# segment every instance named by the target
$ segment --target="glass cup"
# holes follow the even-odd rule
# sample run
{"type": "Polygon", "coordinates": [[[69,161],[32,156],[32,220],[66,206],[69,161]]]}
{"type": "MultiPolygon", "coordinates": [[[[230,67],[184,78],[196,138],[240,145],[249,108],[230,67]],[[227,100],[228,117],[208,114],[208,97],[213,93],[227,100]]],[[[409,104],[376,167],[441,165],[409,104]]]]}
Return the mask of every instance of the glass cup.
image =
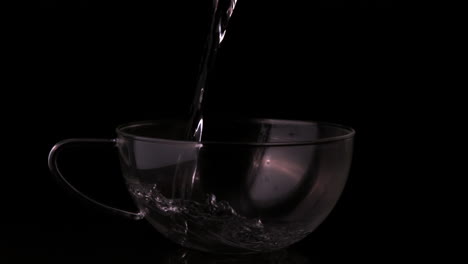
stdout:
{"type": "Polygon", "coordinates": [[[263,119],[221,120],[209,124],[204,130],[209,141],[196,142],[183,140],[187,130],[187,122],[171,120],[137,122],[120,126],[116,129],[117,139],[70,139],[59,142],[52,149],[49,156],[49,166],[52,172],[72,190],[87,200],[113,212],[136,219],[146,219],[162,234],[183,246],[209,252],[232,253],[264,252],[284,248],[302,239],[314,230],[332,210],[344,188],[352,158],[354,129],[340,125],[325,123],[263,119]],[[130,212],[109,206],[94,200],[79,191],[64,178],[57,167],[57,154],[68,144],[85,143],[105,143],[115,146],[119,153],[123,175],[130,194],[140,212],[130,212]]]}

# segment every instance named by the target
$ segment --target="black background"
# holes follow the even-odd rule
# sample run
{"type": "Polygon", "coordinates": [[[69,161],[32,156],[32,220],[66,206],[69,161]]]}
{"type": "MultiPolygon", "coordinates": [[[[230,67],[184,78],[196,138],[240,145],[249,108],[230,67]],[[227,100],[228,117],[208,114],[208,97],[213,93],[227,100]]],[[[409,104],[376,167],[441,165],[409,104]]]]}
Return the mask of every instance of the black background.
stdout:
{"type": "MultiPolygon", "coordinates": [[[[158,12],[146,27],[110,22],[103,25],[85,25],[84,20],[62,28],[46,26],[18,34],[12,41],[11,65],[6,73],[13,80],[7,85],[14,97],[14,106],[4,109],[8,124],[3,132],[8,134],[11,160],[4,165],[13,169],[14,173],[5,173],[2,221],[2,255],[8,263],[29,258],[54,262],[73,260],[77,262],[88,261],[178,263],[182,250],[161,236],[146,221],[135,222],[102,212],[79,202],[60,187],[48,171],[46,161],[49,150],[59,140],[72,137],[113,138],[116,125],[130,121],[187,116],[203,40],[200,28],[204,28],[203,11],[196,15],[183,11],[176,16],[169,15],[180,7],[168,6],[165,12],[158,12]]],[[[355,154],[349,180],[339,203],[324,223],[312,234],[285,253],[296,259],[312,262],[330,263],[339,259],[357,260],[372,259],[374,254],[388,258],[406,250],[406,244],[387,246],[388,242],[400,233],[403,225],[410,226],[404,210],[397,204],[405,194],[392,188],[416,170],[405,166],[416,152],[401,140],[416,134],[415,123],[422,122],[418,108],[414,106],[415,98],[406,85],[408,75],[415,74],[410,65],[417,57],[410,40],[411,30],[405,30],[386,14],[339,13],[315,15],[306,7],[272,4],[267,7],[240,1],[219,55],[216,70],[207,97],[208,110],[215,115],[230,117],[257,117],[316,120],[346,124],[356,129],[355,154]]],[[[63,162],[70,180],[90,195],[113,205],[132,208],[120,178],[117,158],[112,149],[99,148],[72,153],[77,158],[63,162]]],[[[406,234],[404,239],[411,242],[411,234],[406,234]]],[[[209,257],[203,256],[197,260],[202,263],[209,257]]]]}
{"type": "MultiPolygon", "coordinates": [[[[307,5],[313,5],[314,7],[331,8],[383,8],[387,8],[392,6],[392,0],[320,0],[318,1],[311,1],[311,3],[307,3],[307,5]]],[[[84,0],[66,1],[68,2],[53,0],[41,0],[40,3],[41,7],[78,7],[82,8],[95,7],[107,7],[120,6],[127,7],[139,1],[133,1],[133,3],[126,2],[122,1],[94,1],[84,0]]]]}

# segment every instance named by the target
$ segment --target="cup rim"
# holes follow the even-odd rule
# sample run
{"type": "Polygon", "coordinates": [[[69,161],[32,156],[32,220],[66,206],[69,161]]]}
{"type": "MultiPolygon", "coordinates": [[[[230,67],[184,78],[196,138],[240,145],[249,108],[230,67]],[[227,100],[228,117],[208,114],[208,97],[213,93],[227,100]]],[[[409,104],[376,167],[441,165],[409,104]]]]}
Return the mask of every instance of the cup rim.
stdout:
{"type": "MultiPolygon", "coordinates": [[[[129,133],[123,131],[123,129],[134,126],[141,126],[163,121],[170,121],[165,119],[140,121],[125,123],[117,126],[116,133],[121,136],[135,140],[151,142],[155,142],[179,144],[214,145],[229,145],[252,146],[285,146],[308,145],[316,145],[341,141],[353,138],[355,134],[355,130],[349,126],[334,123],[318,121],[289,120],[277,119],[262,119],[254,118],[256,119],[249,118],[251,119],[242,119],[243,121],[252,122],[266,121],[280,123],[294,123],[298,124],[303,123],[321,125],[329,126],[346,130],[348,132],[343,135],[327,137],[311,141],[301,141],[279,142],[234,142],[212,141],[204,141],[198,142],[187,140],[178,140],[144,136],[140,136],[129,133]]],[[[172,121],[181,121],[176,119],[172,121]]]]}

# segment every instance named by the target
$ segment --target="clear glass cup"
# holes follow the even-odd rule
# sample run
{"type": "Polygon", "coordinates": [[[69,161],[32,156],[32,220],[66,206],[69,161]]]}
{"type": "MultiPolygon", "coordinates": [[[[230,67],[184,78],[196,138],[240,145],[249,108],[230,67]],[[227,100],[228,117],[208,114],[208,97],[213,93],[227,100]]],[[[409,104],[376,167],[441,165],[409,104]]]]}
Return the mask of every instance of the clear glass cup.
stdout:
{"type": "Polygon", "coordinates": [[[210,141],[196,142],[183,140],[187,129],[187,122],[170,120],[139,122],[118,126],[116,139],[70,139],[59,142],[52,148],[49,158],[49,166],[52,172],[72,190],[91,202],[119,214],[137,219],[147,219],[160,233],[183,246],[209,252],[232,253],[264,252],[284,248],[304,238],[322,222],[334,207],[345,185],[352,159],[354,129],[342,125],[312,122],[263,119],[245,120],[219,120],[204,128],[205,135],[210,141]],[[119,153],[123,175],[130,194],[140,212],[130,212],[105,205],[90,198],[71,185],[62,175],[57,166],[57,156],[60,150],[69,144],[82,142],[111,144],[116,147],[119,153]]]}

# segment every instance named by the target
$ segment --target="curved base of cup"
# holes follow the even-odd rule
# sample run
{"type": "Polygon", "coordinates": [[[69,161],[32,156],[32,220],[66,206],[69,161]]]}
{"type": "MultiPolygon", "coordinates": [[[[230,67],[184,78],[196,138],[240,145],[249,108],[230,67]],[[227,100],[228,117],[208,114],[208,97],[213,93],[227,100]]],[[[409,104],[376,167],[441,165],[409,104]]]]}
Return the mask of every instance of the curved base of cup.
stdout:
{"type": "MultiPolygon", "coordinates": [[[[302,239],[310,232],[285,243],[284,241],[280,244],[281,241],[270,243],[259,240],[254,243],[246,239],[243,241],[231,241],[227,239],[221,234],[212,232],[213,230],[206,229],[202,230],[189,223],[182,223],[173,222],[173,219],[164,219],[167,221],[162,221],[160,217],[159,219],[148,218],[146,218],[156,230],[170,240],[186,248],[192,249],[203,252],[210,253],[227,255],[231,254],[242,255],[267,253],[280,250],[286,248],[302,239]],[[192,225],[193,230],[189,229],[192,225]]],[[[268,232],[264,235],[267,236],[268,232]]]]}

